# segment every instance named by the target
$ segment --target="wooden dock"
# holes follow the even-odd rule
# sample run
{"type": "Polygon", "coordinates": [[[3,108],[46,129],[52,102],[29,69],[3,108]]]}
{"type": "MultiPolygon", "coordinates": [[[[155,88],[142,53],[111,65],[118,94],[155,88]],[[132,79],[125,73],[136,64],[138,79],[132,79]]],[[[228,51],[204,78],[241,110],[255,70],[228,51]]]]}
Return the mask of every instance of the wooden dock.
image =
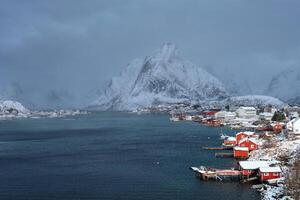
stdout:
{"type": "Polygon", "coordinates": [[[202,166],[200,167],[191,167],[191,169],[195,172],[196,172],[197,177],[198,177],[205,181],[210,180],[222,181],[229,180],[233,181],[234,180],[240,180],[241,176],[241,172],[237,170],[225,169],[219,169],[207,168],[202,166]]]}

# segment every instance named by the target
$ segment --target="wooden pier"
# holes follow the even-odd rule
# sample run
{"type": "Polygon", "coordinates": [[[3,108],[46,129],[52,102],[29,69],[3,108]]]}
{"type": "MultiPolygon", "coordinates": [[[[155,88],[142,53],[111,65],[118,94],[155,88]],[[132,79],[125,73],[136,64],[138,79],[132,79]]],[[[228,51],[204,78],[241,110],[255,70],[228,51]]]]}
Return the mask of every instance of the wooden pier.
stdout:
{"type": "Polygon", "coordinates": [[[201,179],[206,181],[211,180],[222,181],[229,180],[233,181],[234,180],[240,180],[241,176],[241,172],[237,170],[227,169],[219,169],[207,168],[202,166],[200,167],[191,167],[191,169],[195,172],[196,172],[197,177],[201,178],[201,179]]]}

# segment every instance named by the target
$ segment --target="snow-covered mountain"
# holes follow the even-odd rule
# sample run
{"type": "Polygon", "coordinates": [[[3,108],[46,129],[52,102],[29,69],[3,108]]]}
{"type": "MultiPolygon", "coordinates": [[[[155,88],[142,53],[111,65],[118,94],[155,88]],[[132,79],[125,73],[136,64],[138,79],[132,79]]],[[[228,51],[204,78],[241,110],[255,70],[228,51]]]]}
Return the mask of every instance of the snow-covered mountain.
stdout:
{"type": "Polygon", "coordinates": [[[271,96],[273,96],[282,100],[286,102],[291,102],[300,104],[300,67],[297,67],[293,68],[287,69],[276,75],[272,78],[265,93],[271,96]]]}
{"type": "Polygon", "coordinates": [[[87,112],[86,111],[74,110],[61,110],[41,111],[32,111],[23,106],[20,102],[16,101],[8,100],[0,100],[0,120],[4,120],[20,118],[54,118],[70,116],[78,115],[83,114],[87,114],[87,112]]]}
{"type": "Polygon", "coordinates": [[[207,100],[218,100],[223,99],[228,96],[228,94],[222,83],[215,77],[201,68],[191,63],[180,58],[178,51],[174,44],[168,43],[163,45],[161,49],[156,52],[154,56],[149,56],[142,59],[134,59],[119,76],[112,79],[103,94],[91,105],[99,109],[105,110],[109,109],[116,110],[131,110],[140,107],[150,106],[160,103],[174,103],[187,101],[191,102],[207,100]]]}

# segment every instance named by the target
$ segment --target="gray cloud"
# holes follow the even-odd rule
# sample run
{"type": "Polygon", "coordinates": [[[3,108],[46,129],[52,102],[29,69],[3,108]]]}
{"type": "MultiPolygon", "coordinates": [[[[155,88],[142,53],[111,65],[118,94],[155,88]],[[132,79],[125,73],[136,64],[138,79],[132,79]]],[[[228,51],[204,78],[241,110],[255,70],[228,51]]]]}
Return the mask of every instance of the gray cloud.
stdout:
{"type": "Polygon", "coordinates": [[[84,1],[64,0],[41,1],[37,0],[20,1],[16,0],[1,0],[0,6],[0,84],[4,87],[12,83],[19,83],[27,95],[35,98],[49,91],[50,96],[55,91],[62,93],[66,91],[76,96],[83,97],[94,88],[101,87],[110,77],[119,73],[131,59],[150,54],[164,42],[173,42],[179,47],[183,56],[196,64],[235,71],[243,78],[256,77],[249,80],[256,91],[261,91],[271,75],[291,66],[299,65],[300,29],[299,22],[300,14],[298,10],[300,2],[295,0],[282,1],[278,0],[268,1],[211,0],[203,1],[189,0],[185,1],[177,0],[153,0],[149,1],[133,0],[126,1],[118,0],[101,1],[95,0],[84,1]]]}

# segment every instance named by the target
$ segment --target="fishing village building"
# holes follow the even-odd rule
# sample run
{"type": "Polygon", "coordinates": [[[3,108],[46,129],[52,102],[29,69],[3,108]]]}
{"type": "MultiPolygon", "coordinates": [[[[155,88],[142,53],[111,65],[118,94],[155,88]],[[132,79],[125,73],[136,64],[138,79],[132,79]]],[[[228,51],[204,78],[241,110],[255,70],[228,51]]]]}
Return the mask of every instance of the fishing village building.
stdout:
{"type": "Polygon", "coordinates": [[[240,140],[238,144],[239,147],[246,147],[250,150],[249,151],[257,150],[258,148],[258,144],[256,139],[254,138],[244,138],[240,140]]]}
{"type": "Polygon", "coordinates": [[[269,165],[267,161],[239,161],[238,164],[243,176],[249,178],[250,176],[254,176],[257,175],[259,168],[268,167],[269,167],[269,165]]]}
{"type": "Polygon", "coordinates": [[[229,137],[225,139],[223,143],[223,146],[235,146],[237,144],[236,139],[235,137],[229,137]]]}
{"type": "Polygon", "coordinates": [[[257,112],[255,108],[253,107],[239,107],[236,111],[237,116],[241,118],[247,118],[245,119],[253,118],[257,117],[257,112]]]}
{"type": "Polygon", "coordinates": [[[236,113],[234,112],[222,111],[220,111],[216,113],[215,112],[214,117],[217,119],[224,119],[225,121],[229,120],[233,120],[236,116],[236,113]]]}
{"type": "Polygon", "coordinates": [[[260,181],[263,182],[268,180],[280,178],[281,176],[282,171],[280,167],[260,167],[259,169],[259,173],[258,173],[260,181]]]}
{"type": "Polygon", "coordinates": [[[239,143],[240,141],[241,140],[245,138],[251,137],[252,138],[257,138],[258,136],[255,132],[245,131],[244,132],[240,132],[236,134],[236,142],[239,143]]]}
{"type": "Polygon", "coordinates": [[[242,147],[236,146],[236,148],[235,146],[233,150],[234,154],[234,158],[241,159],[245,159],[249,157],[249,148],[247,147],[242,147]]]}

